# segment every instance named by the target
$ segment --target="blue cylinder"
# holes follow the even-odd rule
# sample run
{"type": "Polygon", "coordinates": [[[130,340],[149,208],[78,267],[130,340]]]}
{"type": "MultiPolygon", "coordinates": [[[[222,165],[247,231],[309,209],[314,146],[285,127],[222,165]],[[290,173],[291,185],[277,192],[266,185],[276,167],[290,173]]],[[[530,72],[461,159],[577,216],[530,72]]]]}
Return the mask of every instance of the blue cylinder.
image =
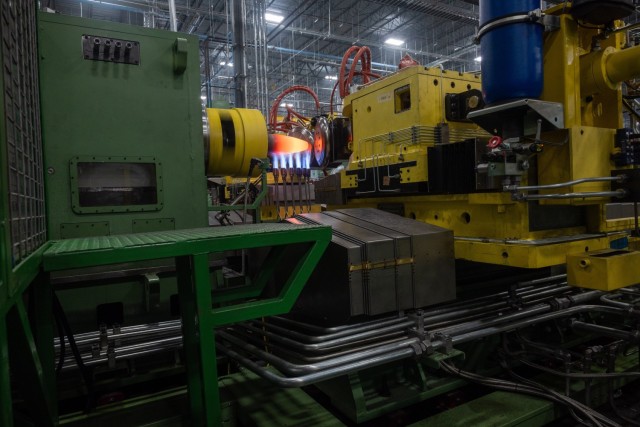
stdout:
{"type": "MultiPolygon", "coordinates": [[[[543,87],[543,26],[533,22],[520,22],[496,27],[490,30],[481,37],[482,76],[482,84],[484,99],[487,104],[493,104],[505,101],[526,98],[537,98],[541,95],[543,87]]],[[[480,27],[499,19],[515,15],[524,14],[541,7],[541,0],[480,0],[480,27]]]]}

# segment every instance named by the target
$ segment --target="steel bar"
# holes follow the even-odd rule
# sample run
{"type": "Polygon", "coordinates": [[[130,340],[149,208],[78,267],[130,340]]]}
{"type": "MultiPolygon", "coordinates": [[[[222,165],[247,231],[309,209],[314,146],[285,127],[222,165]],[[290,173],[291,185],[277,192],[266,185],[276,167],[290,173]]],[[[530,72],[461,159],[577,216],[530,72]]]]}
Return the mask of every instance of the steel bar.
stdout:
{"type": "Polygon", "coordinates": [[[629,314],[629,311],[617,308],[593,305],[581,305],[554,312],[548,313],[500,326],[496,326],[481,328],[458,335],[452,336],[452,344],[460,344],[500,333],[531,326],[535,324],[584,312],[596,312],[609,314],[624,315],[629,314]]]}
{"type": "Polygon", "coordinates": [[[170,27],[171,31],[176,32],[177,32],[177,24],[176,7],[175,0],[168,0],[169,11],[170,17],[170,27]]]}
{"type": "Polygon", "coordinates": [[[551,189],[555,189],[567,187],[584,183],[601,182],[618,182],[623,183],[626,179],[626,175],[619,175],[614,177],[600,177],[584,178],[560,183],[543,185],[529,186],[522,186],[512,185],[504,186],[503,189],[505,191],[533,191],[551,189]]]}
{"type": "Polygon", "coordinates": [[[395,361],[405,359],[414,355],[414,350],[410,348],[403,349],[377,356],[321,371],[295,377],[284,377],[279,375],[265,367],[260,366],[248,358],[222,345],[218,347],[220,352],[237,361],[242,365],[261,377],[270,381],[281,387],[301,387],[364,369],[370,368],[395,361]]]}
{"type": "Polygon", "coordinates": [[[300,375],[319,371],[344,365],[375,356],[386,354],[392,351],[418,344],[421,342],[418,338],[410,338],[400,341],[378,346],[358,352],[330,359],[324,362],[304,365],[297,365],[278,357],[255,346],[247,343],[223,331],[218,331],[219,337],[232,343],[236,347],[242,349],[250,354],[259,356],[264,360],[273,365],[281,372],[291,375],[300,375]]]}
{"type": "Polygon", "coordinates": [[[618,339],[637,341],[640,337],[640,331],[625,331],[609,327],[573,320],[570,324],[572,329],[578,331],[597,334],[602,336],[606,336],[618,339]]]}
{"type": "Polygon", "coordinates": [[[558,199],[598,198],[603,197],[608,197],[623,198],[627,196],[627,191],[623,189],[621,189],[614,191],[590,192],[576,193],[552,194],[514,194],[514,200],[535,200],[558,199]]]}

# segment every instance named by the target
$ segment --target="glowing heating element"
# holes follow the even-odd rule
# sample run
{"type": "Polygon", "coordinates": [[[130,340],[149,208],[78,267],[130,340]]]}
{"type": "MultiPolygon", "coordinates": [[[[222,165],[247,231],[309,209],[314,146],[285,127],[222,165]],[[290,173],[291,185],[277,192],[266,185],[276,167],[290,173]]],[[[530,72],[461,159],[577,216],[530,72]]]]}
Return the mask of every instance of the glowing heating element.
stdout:
{"type": "Polygon", "coordinates": [[[272,162],[273,168],[291,168],[306,169],[310,168],[311,146],[307,141],[293,137],[281,134],[269,134],[269,156],[272,162]]]}

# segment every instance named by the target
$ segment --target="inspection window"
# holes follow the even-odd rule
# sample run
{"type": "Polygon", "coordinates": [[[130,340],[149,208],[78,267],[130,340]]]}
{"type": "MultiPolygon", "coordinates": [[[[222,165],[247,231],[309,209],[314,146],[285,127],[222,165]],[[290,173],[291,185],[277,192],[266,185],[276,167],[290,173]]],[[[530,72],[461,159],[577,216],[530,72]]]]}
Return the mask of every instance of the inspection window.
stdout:
{"type": "Polygon", "coordinates": [[[71,162],[72,200],[73,210],[77,213],[155,211],[162,209],[162,184],[161,165],[152,158],[122,158],[110,157],[108,158],[76,158],[71,162]]]}
{"type": "Polygon", "coordinates": [[[395,110],[395,114],[410,110],[411,106],[411,96],[410,85],[406,85],[399,88],[395,89],[394,94],[395,110]]]}

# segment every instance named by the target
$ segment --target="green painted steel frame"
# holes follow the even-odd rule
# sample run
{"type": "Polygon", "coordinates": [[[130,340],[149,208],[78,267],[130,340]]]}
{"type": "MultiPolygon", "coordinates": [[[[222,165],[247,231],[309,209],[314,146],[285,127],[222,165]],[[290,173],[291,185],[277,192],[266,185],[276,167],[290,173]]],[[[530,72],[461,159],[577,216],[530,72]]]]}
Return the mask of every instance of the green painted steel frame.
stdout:
{"type": "MultiPolygon", "coordinates": [[[[219,391],[218,389],[214,327],[260,317],[287,313],[291,309],[331,239],[331,229],[327,227],[293,226],[286,224],[258,224],[239,227],[213,228],[206,230],[196,230],[191,239],[188,230],[172,233],[146,233],[144,242],[156,238],[156,244],[141,244],[122,247],[108,244],[117,243],[123,238],[143,242],[137,235],[122,236],[118,239],[100,238],[90,238],[69,240],[54,243],[44,254],[43,263],[46,271],[65,270],[84,267],[174,257],[176,261],[180,304],[183,328],[183,345],[185,353],[190,406],[193,425],[217,426],[221,424],[219,391]],[[308,244],[277,297],[213,309],[210,274],[208,258],[209,253],[266,247],[276,247],[272,260],[282,257],[282,251],[278,247],[303,243],[308,244]],[[97,241],[104,243],[88,249],[97,241]]],[[[265,284],[274,268],[267,268],[260,273],[256,281],[259,287],[265,284]]]]}
{"type": "Polygon", "coordinates": [[[202,106],[200,101],[199,42],[196,36],[111,22],[40,12],[38,16],[38,38],[43,148],[44,152],[48,235],[50,239],[61,239],[61,225],[82,222],[108,221],[110,235],[134,233],[134,221],[173,219],[177,230],[208,226],[204,153],[202,137],[202,106]],[[77,156],[83,159],[116,157],[131,159],[154,157],[157,166],[162,166],[162,186],[157,205],[126,206],[122,211],[113,207],[88,209],[79,215],[72,207],[70,164],[77,156]],[[140,64],[136,66],[117,62],[88,60],[83,58],[81,40],[84,35],[135,41],[140,44],[140,64]],[[179,74],[174,67],[174,58],[186,59],[186,68],[179,74]],[[117,214],[105,215],[117,210],[117,214]]]}
{"type": "Polygon", "coordinates": [[[49,245],[45,244],[16,267],[6,271],[9,282],[9,294],[3,304],[0,304],[0,426],[13,426],[12,396],[10,382],[10,353],[14,360],[20,360],[13,369],[28,379],[19,383],[28,385],[28,389],[22,391],[30,407],[38,408],[38,425],[52,426],[57,424],[57,412],[55,382],[55,360],[53,344],[54,337],[50,286],[46,283],[41,272],[42,255],[49,245]],[[24,305],[24,296],[27,291],[34,305],[34,317],[29,322],[24,305]]]}

